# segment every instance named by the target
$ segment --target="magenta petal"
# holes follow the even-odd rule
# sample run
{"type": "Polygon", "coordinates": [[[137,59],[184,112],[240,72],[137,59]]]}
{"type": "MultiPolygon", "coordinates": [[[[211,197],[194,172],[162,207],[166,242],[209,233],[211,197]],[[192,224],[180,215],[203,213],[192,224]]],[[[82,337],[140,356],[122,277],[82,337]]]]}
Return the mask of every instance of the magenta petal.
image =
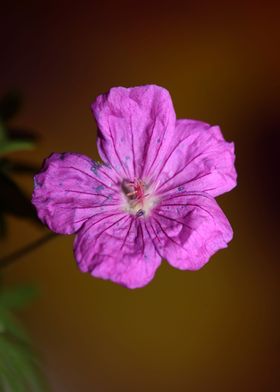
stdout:
{"type": "Polygon", "coordinates": [[[160,264],[161,259],[140,220],[120,212],[115,214],[105,214],[91,218],[78,233],[74,245],[74,253],[80,269],[102,279],[108,279],[129,288],[134,288],[141,287],[150,282],[154,276],[156,270],[160,264]]]}
{"type": "Polygon", "coordinates": [[[126,88],[120,87],[111,89],[108,94],[99,96],[92,106],[93,112],[96,119],[99,130],[99,135],[97,143],[99,152],[102,159],[110,164],[119,174],[123,178],[127,178],[132,180],[136,177],[139,178],[152,170],[158,156],[165,157],[169,149],[169,145],[174,133],[175,121],[175,115],[171,99],[167,90],[155,85],[148,85],[132,88],[126,88]]]}
{"type": "Polygon", "coordinates": [[[154,242],[159,253],[173,266],[180,269],[196,270],[202,267],[216,251],[226,247],[233,234],[232,229],[226,217],[214,199],[210,196],[206,194],[187,194],[181,196],[177,195],[163,200],[159,207],[155,210],[152,218],[149,222],[149,230],[152,235],[154,242]]]}
{"type": "Polygon", "coordinates": [[[110,177],[110,170],[105,166],[93,161],[89,158],[80,154],[68,153],[54,153],[46,160],[40,173],[35,176],[34,181],[35,184],[32,201],[36,208],[40,219],[52,230],[58,233],[67,234],[71,234],[77,231],[87,219],[96,214],[106,211],[115,210],[119,205],[119,193],[116,189],[116,185],[110,177]]]}
{"type": "Polygon", "coordinates": [[[218,126],[212,127],[205,123],[191,120],[178,120],[176,123],[176,130],[170,153],[166,160],[162,164],[160,171],[160,175],[157,175],[157,188],[160,193],[174,192],[176,188],[182,191],[186,190],[191,191],[193,190],[207,192],[213,196],[217,196],[232,189],[236,184],[236,171],[234,165],[234,145],[225,141],[218,126]]]}

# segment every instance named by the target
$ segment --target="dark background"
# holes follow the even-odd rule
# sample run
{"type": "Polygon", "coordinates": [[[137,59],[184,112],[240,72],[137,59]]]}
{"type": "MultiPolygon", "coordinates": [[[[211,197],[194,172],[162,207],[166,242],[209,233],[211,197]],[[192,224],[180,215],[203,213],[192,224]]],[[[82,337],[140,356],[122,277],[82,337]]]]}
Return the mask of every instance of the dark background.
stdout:
{"type": "MultiPolygon", "coordinates": [[[[107,1],[69,2],[11,2],[1,7],[0,40],[0,94],[15,88],[24,94],[24,107],[14,123],[38,130],[40,137],[39,147],[35,151],[13,154],[17,158],[38,164],[53,151],[76,151],[97,158],[95,121],[91,118],[90,105],[96,96],[114,86],[132,86],[150,83],[162,85],[170,91],[178,118],[193,118],[220,125],[226,139],[235,141],[239,179],[235,190],[218,199],[233,226],[235,235],[230,247],[216,254],[202,270],[194,273],[175,270],[164,262],[150,285],[140,290],[130,291],[111,283],[95,279],[78,271],[72,253],[72,237],[59,236],[6,270],[4,275],[6,284],[36,282],[41,293],[40,298],[20,316],[33,337],[34,343],[40,352],[53,392],[122,391],[276,391],[280,389],[279,374],[279,172],[280,141],[279,90],[280,85],[279,22],[279,2],[181,2],[173,0],[168,2],[107,1]]],[[[9,217],[9,238],[0,243],[2,254],[6,254],[46,233],[31,222],[9,217]]],[[[19,176],[15,180],[31,195],[32,178],[19,176]]]]}

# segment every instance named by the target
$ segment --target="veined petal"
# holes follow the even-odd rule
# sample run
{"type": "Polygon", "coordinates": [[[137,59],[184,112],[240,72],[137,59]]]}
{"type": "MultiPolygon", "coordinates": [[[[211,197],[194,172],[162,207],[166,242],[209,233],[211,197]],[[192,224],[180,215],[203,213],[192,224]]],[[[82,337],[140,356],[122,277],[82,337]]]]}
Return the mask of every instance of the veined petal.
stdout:
{"type": "Polygon", "coordinates": [[[74,247],[75,256],[81,271],[90,273],[93,276],[113,281],[129,288],[134,288],[141,287],[150,282],[154,276],[156,270],[160,264],[161,258],[157,252],[141,221],[129,215],[120,212],[113,214],[104,214],[90,218],[78,233],[75,240],[74,247]]]}
{"type": "Polygon", "coordinates": [[[108,162],[119,174],[122,178],[133,179],[147,176],[152,171],[157,159],[159,155],[163,158],[168,154],[170,141],[173,136],[175,124],[175,114],[170,96],[167,90],[161,87],[154,85],[147,85],[138,87],[130,88],[119,87],[111,89],[108,94],[102,95],[98,97],[92,106],[93,113],[96,119],[99,131],[97,143],[100,156],[103,160],[108,162]]]}
{"type": "Polygon", "coordinates": [[[227,219],[215,200],[210,195],[201,193],[201,194],[190,193],[188,194],[171,196],[164,198],[158,208],[154,211],[152,219],[148,220],[149,230],[152,235],[153,241],[159,253],[173,266],[180,269],[195,270],[200,269],[209,259],[214,253],[220,249],[227,247],[227,243],[232,239],[233,231],[227,219]]]}
{"type": "Polygon", "coordinates": [[[34,181],[35,185],[32,200],[37,210],[39,217],[52,231],[63,234],[71,234],[79,230],[86,220],[92,216],[101,212],[119,209],[119,193],[115,184],[110,175],[110,171],[107,167],[80,154],[70,153],[55,153],[45,160],[41,172],[35,176],[34,181]]]}
{"type": "Polygon", "coordinates": [[[163,163],[155,179],[157,183],[157,189],[159,193],[167,193],[177,191],[203,191],[213,196],[217,196],[230,190],[236,186],[236,171],[234,165],[234,145],[225,141],[218,126],[211,126],[202,122],[191,120],[178,120],[176,123],[176,130],[170,152],[167,158],[163,163]]]}

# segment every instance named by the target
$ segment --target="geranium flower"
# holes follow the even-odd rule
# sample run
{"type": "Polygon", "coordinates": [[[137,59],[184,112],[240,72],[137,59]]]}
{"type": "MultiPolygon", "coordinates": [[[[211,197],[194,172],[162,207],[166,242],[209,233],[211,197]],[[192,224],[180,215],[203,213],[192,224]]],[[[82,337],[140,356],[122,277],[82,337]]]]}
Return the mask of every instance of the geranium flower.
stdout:
{"type": "Polygon", "coordinates": [[[211,126],[203,122],[191,120],[177,120],[169,93],[165,89],[155,85],[148,85],[133,88],[113,87],[108,94],[100,95],[92,105],[98,128],[97,146],[103,163],[97,162],[83,155],[75,153],[54,153],[45,160],[42,170],[35,178],[35,187],[32,200],[37,209],[39,218],[54,232],[64,234],[75,234],[74,253],[80,270],[99,278],[108,279],[130,288],[142,287],[151,281],[163,257],[174,267],[184,270],[199,270],[218,249],[225,248],[232,237],[232,229],[227,219],[213,198],[230,190],[236,185],[236,172],[234,166],[234,145],[225,141],[218,126],[211,126]]]}

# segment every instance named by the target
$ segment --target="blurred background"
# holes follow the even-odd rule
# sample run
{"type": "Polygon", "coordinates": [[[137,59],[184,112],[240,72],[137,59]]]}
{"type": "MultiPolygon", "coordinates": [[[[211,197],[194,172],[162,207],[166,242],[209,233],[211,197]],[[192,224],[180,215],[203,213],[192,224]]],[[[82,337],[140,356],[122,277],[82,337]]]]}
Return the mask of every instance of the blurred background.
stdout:
{"type": "MultiPolygon", "coordinates": [[[[98,159],[96,147],[96,128],[89,106],[96,96],[114,86],[132,86],[153,83],[166,87],[170,91],[178,118],[197,119],[221,126],[226,139],[236,142],[238,188],[217,199],[234,227],[235,236],[228,248],[217,253],[203,269],[197,272],[184,272],[173,269],[164,261],[151,284],[142,289],[131,291],[106,281],[95,279],[78,271],[72,253],[73,236],[57,236],[2,271],[2,278],[7,286],[31,283],[36,285],[41,295],[17,315],[27,330],[40,357],[51,391],[57,392],[166,391],[280,391],[279,372],[280,319],[279,312],[279,196],[280,116],[279,107],[280,69],[279,40],[279,2],[221,2],[205,1],[137,2],[120,1],[62,2],[13,1],[1,6],[0,38],[1,42],[0,95],[16,89],[23,95],[23,106],[11,125],[33,129],[39,137],[36,150],[11,153],[12,158],[36,166],[52,152],[75,151],[98,159]]],[[[48,231],[30,220],[7,214],[6,220],[8,235],[0,243],[2,257],[45,235],[48,231]]],[[[31,196],[33,186],[32,169],[29,175],[13,174],[13,178],[27,196],[31,196]]]]}

